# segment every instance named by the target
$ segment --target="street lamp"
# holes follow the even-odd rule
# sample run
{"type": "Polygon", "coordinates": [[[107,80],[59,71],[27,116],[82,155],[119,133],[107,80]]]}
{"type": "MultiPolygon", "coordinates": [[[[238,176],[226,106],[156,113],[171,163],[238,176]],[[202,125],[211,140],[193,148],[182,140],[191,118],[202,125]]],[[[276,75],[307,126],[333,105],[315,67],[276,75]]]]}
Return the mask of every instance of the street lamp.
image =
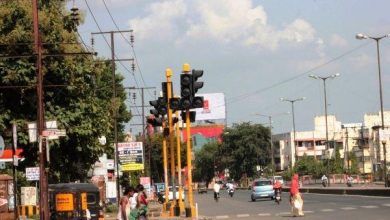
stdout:
{"type": "MultiPolygon", "coordinates": [[[[272,137],[272,118],[273,116],[271,115],[266,115],[257,113],[254,115],[266,117],[269,119],[270,141],[271,153],[272,174],[273,172],[274,174],[275,164],[274,153],[274,149],[272,137]]],[[[274,115],[274,118],[276,116],[282,115],[289,114],[289,112],[284,112],[286,113],[277,114],[279,115],[274,115]]]]}
{"type": "MultiPolygon", "coordinates": [[[[376,41],[377,51],[377,61],[378,65],[379,81],[380,104],[381,118],[381,125],[383,131],[384,129],[384,123],[383,104],[382,86],[381,77],[380,58],[379,41],[384,38],[386,37],[390,37],[390,34],[387,34],[380,37],[373,37],[360,33],[358,34],[356,34],[356,39],[360,40],[367,39],[372,39],[376,41]]],[[[383,144],[384,162],[384,166],[383,173],[385,181],[385,187],[389,187],[387,182],[386,179],[387,172],[386,159],[386,148],[385,144],[383,144]]]]}
{"type": "MultiPolygon", "coordinates": [[[[328,79],[332,79],[341,75],[338,73],[324,77],[316,76],[311,74],[311,75],[308,76],[314,79],[319,79],[323,81],[324,95],[324,100],[325,114],[326,138],[326,149],[329,155],[329,145],[328,128],[328,121],[327,116],[328,118],[327,109],[327,101],[326,84],[326,80],[328,79]]],[[[330,158],[328,158],[327,169],[327,173],[329,176],[329,162],[330,158]]],[[[330,185],[330,181],[328,181],[328,185],[330,185]]]]}
{"type": "Polygon", "coordinates": [[[294,155],[294,165],[297,160],[298,156],[297,155],[296,142],[296,136],[295,121],[294,104],[297,101],[301,101],[307,98],[305,97],[300,97],[302,98],[292,99],[280,98],[281,101],[286,101],[291,103],[292,108],[292,112],[293,128],[293,138],[295,154],[294,155]]]}

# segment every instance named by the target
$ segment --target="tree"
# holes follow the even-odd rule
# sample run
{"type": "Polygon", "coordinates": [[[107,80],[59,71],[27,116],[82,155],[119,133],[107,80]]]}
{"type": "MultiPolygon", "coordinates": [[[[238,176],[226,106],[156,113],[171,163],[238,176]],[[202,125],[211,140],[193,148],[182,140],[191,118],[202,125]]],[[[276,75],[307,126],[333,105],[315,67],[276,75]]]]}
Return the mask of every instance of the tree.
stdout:
{"type": "Polygon", "coordinates": [[[331,171],[334,173],[339,174],[343,173],[343,161],[340,154],[339,148],[336,144],[335,151],[335,158],[331,160],[331,171]]]}
{"type": "MultiPolygon", "coordinates": [[[[117,98],[112,98],[112,86],[111,67],[109,63],[94,61],[91,55],[76,56],[45,56],[43,60],[44,88],[44,100],[45,120],[56,120],[59,128],[66,129],[67,136],[56,141],[50,141],[49,183],[76,181],[75,180],[85,181],[87,177],[87,172],[103,152],[113,155],[113,144],[108,144],[103,146],[98,143],[98,136],[105,135],[108,139],[108,143],[113,143],[113,117],[117,111],[117,116],[119,136],[120,141],[123,137],[124,123],[130,120],[131,116],[125,105],[126,94],[122,85],[123,77],[119,75],[115,78],[117,86],[117,98]]],[[[18,126],[18,146],[24,149],[25,160],[20,166],[21,171],[24,166],[37,166],[38,146],[28,142],[27,123],[36,121],[37,110],[36,105],[37,96],[35,87],[36,81],[34,46],[31,42],[33,38],[31,0],[21,0],[19,1],[2,1],[0,9],[0,45],[0,54],[17,56],[26,55],[30,57],[24,57],[0,59],[0,120],[0,130],[9,129],[12,122],[16,122],[18,126]]],[[[57,0],[50,1],[40,1],[39,8],[39,18],[41,38],[44,43],[43,53],[60,55],[66,53],[87,52],[81,44],[76,32],[77,24],[65,10],[65,1],[57,0]]]]}
{"type": "Polygon", "coordinates": [[[216,142],[211,142],[204,145],[201,150],[197,151],[195,155],[194,181],[203,182],[209,183],[215,175],[216,169],[218,167],[216,163],[219,163],[219,159],[218,154],[219,144],[216,142]]]}
{"type": "Polygon", "coordinates": [[[222,143],[220,152],[222,165],[224,163],[225,168],[229,168],[231,177],[234,179],[240,179],[242,175],[246,174],[249,178],[256,174],[256,166],[259,165],[264,167],[270,163],[271,154],[269,141],[270,139],[270,134],[269,129],[259,124],[252,124],[249,122],[244,122],[240,124],[233,124],[233,127],[225,129],[222,138],[222,143]]]}

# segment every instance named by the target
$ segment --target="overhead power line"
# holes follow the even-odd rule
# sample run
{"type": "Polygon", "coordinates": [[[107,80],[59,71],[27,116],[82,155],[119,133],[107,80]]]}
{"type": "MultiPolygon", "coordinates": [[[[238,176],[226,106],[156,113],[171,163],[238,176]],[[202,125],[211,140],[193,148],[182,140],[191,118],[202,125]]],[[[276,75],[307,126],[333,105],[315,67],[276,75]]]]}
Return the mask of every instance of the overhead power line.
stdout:
{"type": "MultiPolygon", "coordinates": [[[[121,33],[122,38],[131,46],[133,54],[135,61],[136,66],[137,64],[137,68],[140,74],[141,79],[145,87],[147,87],[147,85],[143,77],[143,75],[141,69],[139,65],[138,59],[134,48],[134,44],[133,42],[128,40],[128,38],[127,38],[121,33]]],[[[112,15],[112,14],[109,9],[105,1],[106,0],[102,0],[106,10],[108,13],[113,23],[117,29],[117,30],[121,30],[120,29],[112,15]]],[[[152,98],[153,98],[153,95],[149,92],[151,91],[147,91],[148,95],[152,98]]]]}

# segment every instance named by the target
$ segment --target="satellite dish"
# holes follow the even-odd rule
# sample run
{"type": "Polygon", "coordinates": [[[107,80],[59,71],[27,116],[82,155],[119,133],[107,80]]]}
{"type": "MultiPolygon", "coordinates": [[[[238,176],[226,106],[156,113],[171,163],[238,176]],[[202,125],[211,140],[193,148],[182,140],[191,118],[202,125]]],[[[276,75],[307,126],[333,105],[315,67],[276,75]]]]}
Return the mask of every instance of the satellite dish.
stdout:
{"type": "Polygon", "coordinates": [[[0,137],[0,158],[3,154],[3,153],[5,146],[4,141],[1,135],[0,137]]]}

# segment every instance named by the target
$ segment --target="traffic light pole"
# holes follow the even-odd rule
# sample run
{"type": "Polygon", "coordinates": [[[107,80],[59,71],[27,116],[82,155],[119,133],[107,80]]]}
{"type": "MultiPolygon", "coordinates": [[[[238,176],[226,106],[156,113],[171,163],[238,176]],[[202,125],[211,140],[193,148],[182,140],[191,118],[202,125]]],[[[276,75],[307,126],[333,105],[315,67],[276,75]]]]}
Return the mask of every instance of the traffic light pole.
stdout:
{"type": "MultiPolygon", "coordinates": [[[[178,177],[179,195],[179,204],[180,212],[184,211],[184,204],[182,199],[183,197],[182,181],[181,170],[181,149],[180,130],[180,125],[178,121],[176,124],[176,135],[177,153],[177,161],[178,177]]],[[[177,120],[179,118],[179,114],[178,111],[175,112],[177,120]]]]}
{"type": "Polygon", "coordinates": [[[186,151],[187,157],[187,166],[188,172],[187,170],[188,176],[188,188],[189,208],[191,211],[191,217],[195,217],[195,209],[193,205],[193,201],[192,182],[192,148],[191,143],[192,141],[190,129],[191,125],[190,120],[190,111],[188,108],[186,111],[186,137],[187,153],[186,151]]]}
{"type": "MultiPolygon", "coordinates": [[[[168,195],[169,197],[168,175],[168,171],[167,154],[167,143],[165,135],[163,135],[163,157],[164,175],[165,195],[165,200],[163,206],[163,210],[166,211],[167,209],[167,205],[169,201],[168,195]]],[[[163,118],[162,127],[163,131],[166,125],[163,118]]]]}
{"type": "Polygon", "coordinates": [[[168,119],[169,133],[170,163],[170,168],[171,178],[170,176],[171,181],[173,198],[172,205],[171,203],[170,210],[171,216],[174,216],[174,211],[176,204],[176,198],[175,171],[175,165],[174,144],[174,131],[173,127],[172,110],[169,105],[170,99],[171,98],[173,97],[172,92],[172,82],[171,78],[173,74],[171,69],[167,68],[165,74],[166,72],[167,90],[167,99],[168,119]]]}

